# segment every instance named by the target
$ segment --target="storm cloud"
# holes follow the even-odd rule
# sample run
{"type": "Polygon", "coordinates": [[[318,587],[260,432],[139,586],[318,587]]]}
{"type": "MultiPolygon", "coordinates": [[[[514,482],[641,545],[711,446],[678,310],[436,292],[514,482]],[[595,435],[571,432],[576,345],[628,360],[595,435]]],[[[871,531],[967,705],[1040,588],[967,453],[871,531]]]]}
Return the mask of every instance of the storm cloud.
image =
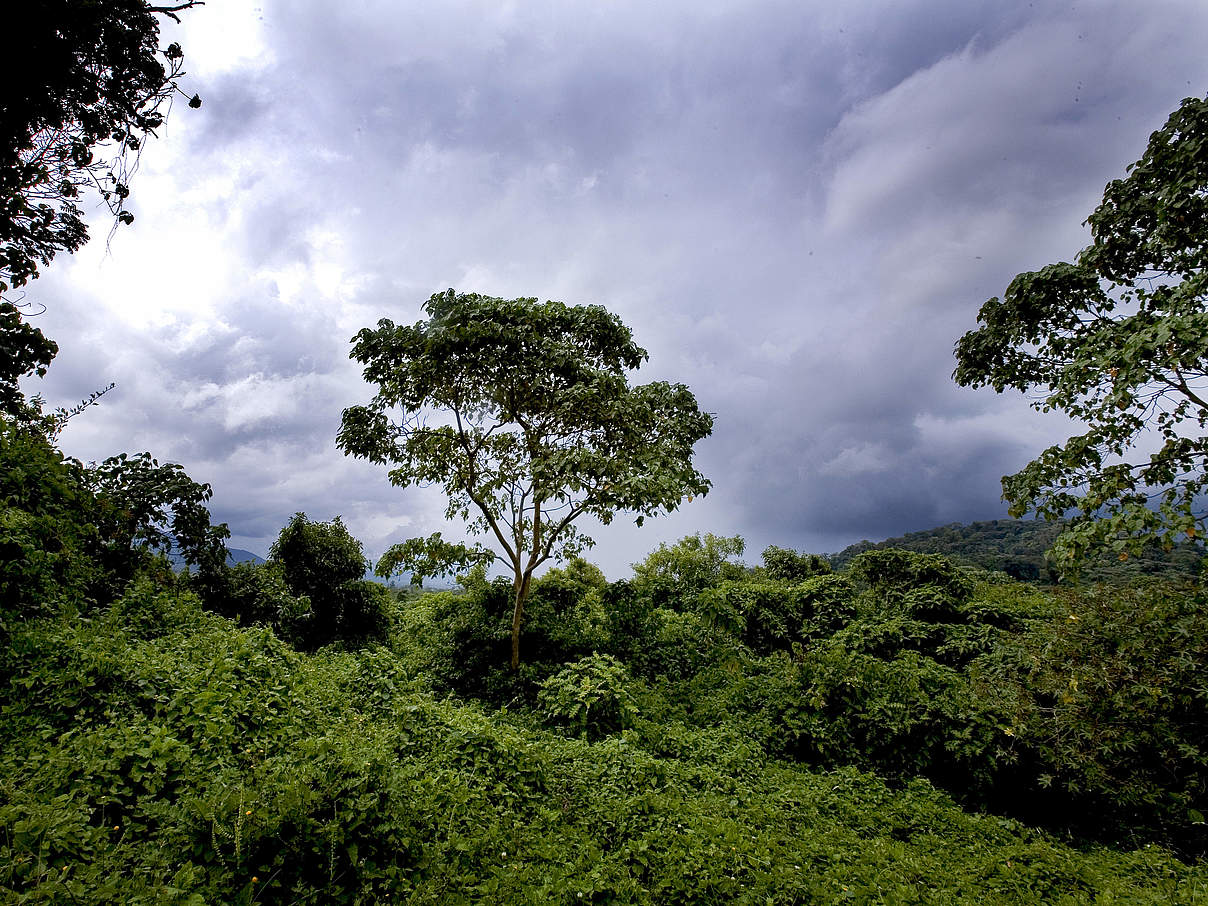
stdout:
{"type": "Polygon", "coordinates": [[[623,519],[596,532],[595,558],[614,578],[656,544],[696,530],[744,536],[753,555],[768,544],[822,551],[944,523],[1003,516],[999,481],[1072,427],[1030,410],[1025,399],[954,387],[952,345],[1017,272],[1074,256],[1090,239],[1082,224],[1108,180],[1119,176],[1182,98],[1208,91],[1208,9],[1200,2],[1033,4],[946,2],[821,4],[817,2],[425,4],[212,0],[165,34],[187,51],[188,85],[206,101],[197,112],[180,105],[145,154],[132,189],[136,223],[105,244],[106,223],[98,212],[92,243],[73,259],[58,260],[29,291],[47,310],[38,323],[63,349],[41,391],[53,402],[70,402],[114,380],[101,408],[73,420],[61,439],[67,451],[88,460],[144,448],[214,485],[213,515],[230,523],[234,545],[263,553],[294,510],[324,519],[340,513],[372,555],[415,533],[457,535],[436,492],[392,490],[380,469],[344,458],[333,445],[341,410],[371,395],[347,355],[351,335],[381,318],[415,321],[427,296],[444,288],[606,305],[630,325],[651,359],[635,379],[685,381],[716,420],[715,434],[699,446],[699,465],[715,482],[711,494],[639,530],[623,519]]]}

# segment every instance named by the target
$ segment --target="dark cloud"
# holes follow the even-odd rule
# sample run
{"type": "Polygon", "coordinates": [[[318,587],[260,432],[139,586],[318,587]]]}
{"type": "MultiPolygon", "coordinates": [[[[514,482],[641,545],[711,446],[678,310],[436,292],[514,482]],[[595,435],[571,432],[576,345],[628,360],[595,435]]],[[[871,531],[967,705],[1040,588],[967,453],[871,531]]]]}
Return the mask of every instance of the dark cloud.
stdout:
{"type": "Polygon", "coordinates": [[[822,551],[943,523],[1002,516],[999,480],[1070,428],[1030,411],[1023,400],[953,387],[951,345],[1016,272],[1072,256],[1088,240],[1081,220],[1181,97],[1208,89],[1207,10],[1194,0],[1066,6],[966,2],[861,3],[550,3],[334,4],[312,0],[275,0],[255,8],[214,2],[188,16],[182,39],[205,106],[175,111],[163,140],[148,148],[135,190],[137,229],[118,236],[109,255],[96,244],[40,281],[48,330],[65,348],[46,387],[52,400],[75,400],[108,379],[119,385],[97,418],[83,417],[63,437],[70,450],[91,458],[125,449],[150,449],[215,486],[215,515],[230,522],[237,545],[263,553],[292,512],[344,517],[372,555],[407,535],[458,529],[444,524],[440,495],[390,489],[382,469],[344,459],[333,445],[341,409],[370,395],[347,356],[349,336],[381,317],[414,321],[429,294],[447,288],[605,304],[623,317],[652,357],[637,379],[686,381],[718,424],[699,456],[714,492],[638,533],[624,520],[599,531],[595,557],[615,576],[657,543],[699,530],[748,536],[750,560],[770,542],[822,551]]]}

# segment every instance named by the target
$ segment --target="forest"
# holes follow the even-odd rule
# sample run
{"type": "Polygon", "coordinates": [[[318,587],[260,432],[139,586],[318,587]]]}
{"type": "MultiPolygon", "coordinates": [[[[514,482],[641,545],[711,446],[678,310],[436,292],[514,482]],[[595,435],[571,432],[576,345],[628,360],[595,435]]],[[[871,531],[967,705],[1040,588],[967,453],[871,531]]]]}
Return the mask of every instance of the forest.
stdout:
{"type": "MultiPolygon", "coordinates": [[[[1089,219],[1094,241],[1076,260],[1020,274],[956,344],[956,383],[1031,393],[1036,408],[1065,411],[1086,428],[1002,481],[1013,519],[948,526],[826,555],[771,545],[749,560],[743,537],[700,531],[659,546],[613,582],[589,560],[588,520],[653,519],[712,489],[693,456],[715,420],[679,382],[629,383],[650,356],[606,307],[438,291],[413,326],[382,319],[351,338],[373,398],[344,408],[335,444],[348,455],[388,468],[383,485],[439,487],[449,524],[486,543],[410,537],[372,562],[342,519],[293,515],[263,561],[234,562],[208,507],[214,489],[145,451],[84,463],[63,451],[60,437],[71,420],[97,418],[102,388],[75,406],[52,409],[35,390],[59,352],[24,309],[0,301],[0,900],[6,903],[251,904],[1208,904],[1208,602],[1203,559],[1207,342],[1208,99],[1187,98],[1089,219]],[[424,589],[425,577],[453,576],[452,590],[424,589]],[[1136,453],[1141,435],[1159,440],[1156,452],[1136,453]]],[[[18,290],[88,239],[79,194],[99,191],[117,226],[127,225],[133,158],[164,117],[184,78],[180,45],[159,49],[159,22],[191,8],[124,1],[38,5],[27,90],[0,95],[0,294],[18,290]]]]}
{"type": "Polygon", "coordinates": [[[654,552],[616,583],[577,557],[537,578],[530,597],[521,670],[508,667],[511,582],[472,568],[455,591],[393,593],[365,579],[360,547],[341,524],[294,517],[267,562],[180,575],[145,549],[135,558],[85,515],[115,503],[114,492],[86,495],[51,449],[4,436],[4,603],[0,882],[7,902],[248,903],[502,902],[695,903],[1198,903],[1208,898],[1203,807],[1208,626],[1203,588],[1194,580],[1044,589],[928,553],[868,550],[834,573],[825,559],[771,547],[756,566],[741,563],[742,539],[697,534],[654,552]]]}

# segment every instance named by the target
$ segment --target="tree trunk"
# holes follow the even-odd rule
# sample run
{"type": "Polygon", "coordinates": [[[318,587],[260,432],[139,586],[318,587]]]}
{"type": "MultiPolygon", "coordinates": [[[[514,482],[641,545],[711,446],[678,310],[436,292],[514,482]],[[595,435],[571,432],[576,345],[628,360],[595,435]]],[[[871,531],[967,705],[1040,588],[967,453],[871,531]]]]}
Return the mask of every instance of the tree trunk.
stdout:
{"type": "Polygon", "coordinates": [[[519,648],[520,630],[523,614],[524,603],[530,588],[531,572],[527,572],[522,576],[517,576],[514,586],[515,597],[511,631],[511,654],[510,665],[513,672],[519,668],[519,648]]]}

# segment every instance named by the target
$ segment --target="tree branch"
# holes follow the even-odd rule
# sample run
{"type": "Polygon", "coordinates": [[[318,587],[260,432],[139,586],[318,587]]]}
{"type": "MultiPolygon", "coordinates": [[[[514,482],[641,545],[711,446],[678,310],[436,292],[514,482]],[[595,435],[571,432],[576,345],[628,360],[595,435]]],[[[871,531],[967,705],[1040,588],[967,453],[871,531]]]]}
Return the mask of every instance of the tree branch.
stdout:
{"type": "Polygon", "coordinates": [[[176,13],[198,6],[205,5],[205,0],[189,0],[173,7],[158,7],[154,6],[148,7],[148,12],[164,15],[174,20],[179,24],[181,20],[176,13]]]}

